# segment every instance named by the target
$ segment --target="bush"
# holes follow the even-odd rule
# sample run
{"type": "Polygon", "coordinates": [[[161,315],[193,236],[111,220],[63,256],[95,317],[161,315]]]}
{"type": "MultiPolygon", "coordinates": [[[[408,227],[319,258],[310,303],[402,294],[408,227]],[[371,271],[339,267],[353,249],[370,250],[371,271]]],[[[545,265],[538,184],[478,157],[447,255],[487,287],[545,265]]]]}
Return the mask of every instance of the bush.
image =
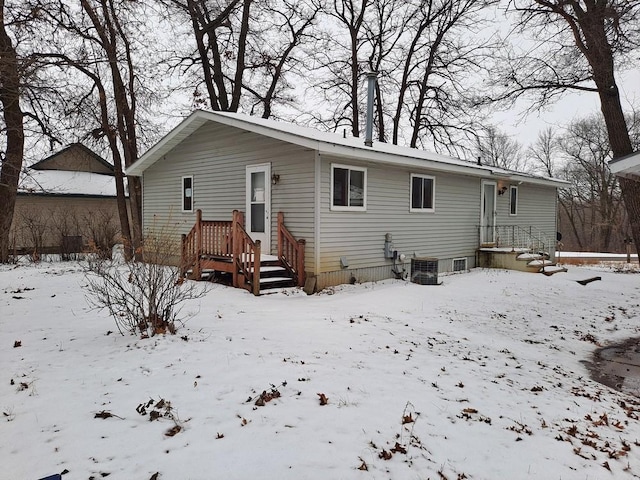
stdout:
{"type": "Polygon", "coordinates": [[[180,315],[184,301],[202,296],[207,291],[194,282],[186,281],[180,276],[179,268],[169,265],[180,248],[175,235],[169,235],[165,230],[156,234],[145,235],[143,246],[136,253],[140,261],[124,262],[119,255],[107,258],[99,251],[88,256],[86,271],[88,298],[89,303],[100,309],[107,309],[114,319],[121,334],[138,332],[144,337],[167,332],[172,334],[176,333],[176,321],[182,320],[180,315]]]}

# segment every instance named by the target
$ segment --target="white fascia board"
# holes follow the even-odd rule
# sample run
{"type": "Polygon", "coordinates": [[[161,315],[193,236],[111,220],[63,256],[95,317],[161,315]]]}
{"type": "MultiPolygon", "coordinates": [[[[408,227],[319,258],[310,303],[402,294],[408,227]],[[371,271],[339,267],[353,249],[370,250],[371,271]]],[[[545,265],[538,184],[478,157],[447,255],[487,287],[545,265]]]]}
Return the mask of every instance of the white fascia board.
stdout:
{"type": "Polygon", "coordinates": [[[379,164],[393,165],[412,168],[426,169],[434,171],[467,175],[485,178],[506,179],[511,181],[561,188],[565,187],[569,182],[561,180],[502,171],[489,166],[477,166],[469,162],[469,165],[458,163],[449,163],[438,159],[418,158],[391,154],[374,150],[368,150],[327,143],[319,143],[320,155],[328,155],[342,158],[346,158],[379,164]]]}
{"type": "Polygon", "coordinates": [[[398,147],[390,144],[379,143],[381,150],[353,144],[354,138],[343,140],[352,144],[337,143],[326,139],[329,133],[317,131],[317,139],[313,130],[306,128],[302,131],[296,131],[296,126],[287,124],[277,125],[265,125],[266,120],[260,118],[250,122],[242,116],[225,112],[210,112],[197,110],[184,120],[126,170],[126,175],[141,176],[144,171],[205,123],[211,121],[297,145],[322,154],[380,164],[393,165],[490,178],[495,176],[524,182],[561,188],[566,182],[507,171],[488,166],[480,166],[458,159],[421,150],[398,147]],[[397,148],[400,152],[388,151],[397,148]]]}
{"type": "Polygon", "coordinates": [[[640,151],[633,154],[612,160],[608,163],[611,170],[615,175],[622,176],[640,176],[640,151]]]}

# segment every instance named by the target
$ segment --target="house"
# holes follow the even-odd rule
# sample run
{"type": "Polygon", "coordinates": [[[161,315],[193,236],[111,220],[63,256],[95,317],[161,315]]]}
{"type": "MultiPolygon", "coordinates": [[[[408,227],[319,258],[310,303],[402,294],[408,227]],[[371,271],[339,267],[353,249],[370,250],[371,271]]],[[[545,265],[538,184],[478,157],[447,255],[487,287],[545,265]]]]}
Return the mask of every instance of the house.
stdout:
{"type": "Polygon", "coordinates": [[[635,152],[633,154],[618,158],[609,161],[609,165],[611,170],[615,175],[629,178],[640,182],[640,152],[635,152]]]}
{"type": "MultiPolygon", "coordinates": [[[[259,245],[261,255],[270,254],[279,259],[294,246],[300,246],[284,266],[311,290],[349,282],[371,281],[416,274],[411,270],[426,265],[438,272],[449,272],[494,263],[490,251],[515,250],[517,241],[529,245],[535,238],[535,250],[543,249],[553,258],[556,238],[556,192],[565,182],[478,164],[425,151],[378,142],[369,147],[360,139],[236,113],[195,111],[127,169],[127,174],[143,177],[143,227],[170,223],[184,235],[182,261],[189,263],[184,267],[200,274],[199,258],[219,259],[247,253],[234,243],[243,228],[250,240],[259,245]],[[205,252],[198,246],[209,241],[215,251],[205,252]]],[[[256,291],[256,267],[229,267],[256,291]]]]}
{"type": "Polygon", "coordinates": [[[74,143],[25,169],[19,184],[15,210],[10,236],[13,250],[16,254],[32,254],[35,258],[44,253],[60,253],[66,255],[82,251],[92,241],[102,248],[109,249],[115,242],[120,231],[113,166],[82,144],[74,143]]]}

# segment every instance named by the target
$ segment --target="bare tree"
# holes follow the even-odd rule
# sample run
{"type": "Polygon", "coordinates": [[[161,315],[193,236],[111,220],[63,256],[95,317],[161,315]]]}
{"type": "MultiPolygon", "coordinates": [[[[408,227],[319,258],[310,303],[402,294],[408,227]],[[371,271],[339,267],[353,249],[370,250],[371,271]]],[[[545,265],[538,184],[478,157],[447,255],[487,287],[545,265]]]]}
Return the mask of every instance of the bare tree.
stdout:
{"type": "Polygon", "coordinates": [[[0,99],[4,122],[4,133],[6,137],[6,149],[1,159],[2,163],[0,170],[0,262],[7,262],[9,258],[9,233],[14,213],[18,182],[24,155],[24,137],[23,112],[20,106],[20,90],[21,86],[20,69],[20,61],[14,43],[7,30],[8,19],[5,15],[5,0],[0,0],[0,99]]]}
{"type": "Polygon", "coordinates": [[[556,177],[559,168],[558,161],[558,138],[553,128],[547,127],[539,133],[536,140],[527,150],[527,155],[530,160],[531,167],[534,172],[550,177],[556,177]]]}
{"type": "MultiPolygon", "coordinates": [[[[530,55],[512,56],[501,63],[504,67],[499,81],[508,83],[510,89],[502,98],[514,98],[529,92],[539,92],[539,102],[545,102],[568,90],[594,92],[598,94],[613,158],[621,157],[633,153],[633,148],[621,103],[619,91],[616,81],[616,65],[622,65],[629,58],[638,44],[640,0],[509,0],[508,10],[520,14],[520,28],[522,32],[534,32],[537,39],[536,47],[528,50],[541,53],[537,56],[530,55]]],[[[640,183],[626,178],[619,178],[637,250],[640,252],[640,183]]]]}
{"type": "Polygon", "coordinates": [[[359,136],[361,128],[360,119],[364,111],[364,93],[361,87],[368,71],[378,72],[375,106],[375,124],[379,140],[416,147],[428,145],[458,153],[456,145],[459,139],[472,137],[472,110],[468,109],[466,97],[469,90],[465,84],[473,71],[478,69],[489,43],[474,36],[482,23],[482,10],[495,1],[449,0],[409,1],[387,0],[340,0],[327,5],[327,21],[323,24],[328,38],[326,47],[318,56],[315,78],[321,78],[312,88],[323,93],[324,101],[333,106],[316,122],[334,130],[348,124],[353,136],[359,136]]]}
{"type": "Polygon", "coordinates": [[[608,167],[608,161],[612,156],[605,127],[599,118],[589,118],[572,123],[560,141],[560,148],[567,161],[566,178],[572,182],[572,197],[561,199],[561,204],[565,210],[569,211],[567,204],[572,204],[574,214],[577,208],[581,210],[581,228],[583,235],[582,246],[597,251],[610,251],[614,231],[620,220],[622,201],[617,180],[608,167]]]}
{"type": "Polygon", "coordinates": [[[284,0],[276,1],[230,0],[223,2],[207,0],[160,0],[167,10],[167,15],[180,15],[189,20],[196,51],[174,54],[173,66],[190,78],[194,96],[199,104],[206,105],[214,111],[245,111],[259,114],[264,118],[272,117],[274,105],[291,103],[293,86],[287,80],[288,75],[298,71],[305,63],[295,54],[304,45],[314,40],[313,27],[320,8],[320,0],[284,0]],[[206,91],[206,100],[200,90],[203,84],[206,91]]]}
{"type": "Polygon", "coordinates": [[[30,0],[33,9],[38,11],[38,26],[49,34],[47,43],[39,45],[38,59],[60,69],[66,77],[67,87],[60,89],[65,97],[58,112],[58,121],[73,129],[76,137],[86,138],[109,149],[113,161],[121,232],[130,256],[142,241],[141,194],[140,178],[135,177],[128,178],[128,190],[124,180],[124,169],[134,163],[139,155],[139,138],[144,120],[139,109],[140,99],[148,105],[152,96],[148,91],[152,88],[152,77],[144,49],[151,40],[144,28],[146,20],[145,2],[130,2],[122,0],[81,0],[77,6],[61,0],[30,0]],[[127,208],[127,196],[131,208],[127,208]]]}
{"type": "Polygon", "coordinates": [[[522,153],[522,146],[503,132],[499,131],[496,126],[487,125],[482,127],[481,131],[477,133],[476,140],[476,152],[477,156],[483,164],[487,164],[509,170],[519,171],[523,172],[528,170],[527,160],[526,156],[522,153]]]}

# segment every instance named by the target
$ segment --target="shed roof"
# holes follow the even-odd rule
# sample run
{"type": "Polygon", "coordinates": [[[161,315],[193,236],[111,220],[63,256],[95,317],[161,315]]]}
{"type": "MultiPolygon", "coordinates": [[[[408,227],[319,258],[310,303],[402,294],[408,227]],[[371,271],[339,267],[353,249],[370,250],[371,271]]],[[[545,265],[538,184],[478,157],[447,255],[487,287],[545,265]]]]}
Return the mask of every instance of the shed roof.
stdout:
{"type": "Polygon", "coordinates": [[[31,169],[36,170],[69,170],[66,168],[60,168],[60,166],[51,167],[55,161],[67,154],[75,150],[94,163],[93,168],[94,173],[100,173],[104,174],[104,168],[113,175],[114,167],[109,162],[81,143],[73,143],[30,166],[31,169]]]}
{"type": "Polygon", "coordinates": [[[116,191],[114,177],[109,175],[78,171],[44,170],[29,170],[22,178],[18,188],[18,194],[44,195],[67,196],[116,197],[116,191]]]}
{"type": "Polygon", "coordinates": [[[379,142],[375,142],[372,147],[365,146],[363,138],[345,137],[336,133],[319,131],[308,127],[232,112],[211,112],[200,110],[195,110],[125,171],[127,175],[141,176],[144,171],[160,159],[207,122],[219,123],[305,147],[323,154],[375,163],[418,168],[426,168],[438,171],[464,174],[485,177],[501,178],[556,187],[563,187],[568,183],[561,180],[506,170],[501,168],[483,165],[423,150],[379,142]]]}

